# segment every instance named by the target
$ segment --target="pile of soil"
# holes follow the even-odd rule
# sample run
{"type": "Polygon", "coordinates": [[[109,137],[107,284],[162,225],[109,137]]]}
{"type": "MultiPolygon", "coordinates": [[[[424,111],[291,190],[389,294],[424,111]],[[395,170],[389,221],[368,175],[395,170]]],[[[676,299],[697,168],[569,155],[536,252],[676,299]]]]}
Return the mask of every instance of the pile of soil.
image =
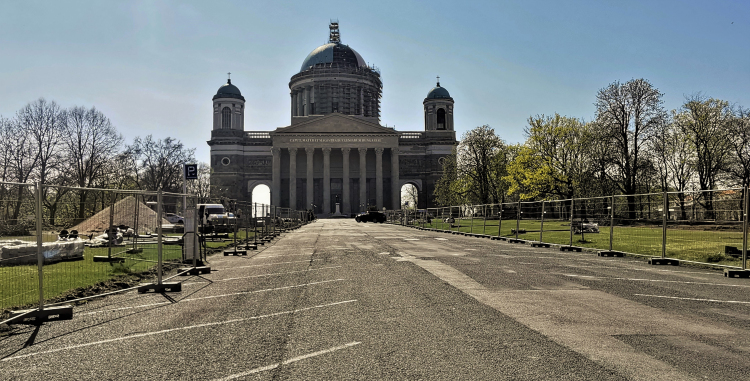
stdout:
{"type": "MultiPolygon", "coordinates": [[[[137,201],[134,196],[128,196],[114,204],[113,220],[112,225],[119,226],[123,225],[135,229],[138,234],[144,234],[155,233],[157,230],[157,213],[145,204],[137,201]],[[135,225],[136,212],[138,217],[137,228],[135,225]]],[[[110,224],[110,208],[106,208],[93,216],[70,229],[71,230],[77,230],[79,234],[90,235],[105,232],[110,224]]],[[[167,220],[162,218],[162,225],[170,224],[167,220]]]]}

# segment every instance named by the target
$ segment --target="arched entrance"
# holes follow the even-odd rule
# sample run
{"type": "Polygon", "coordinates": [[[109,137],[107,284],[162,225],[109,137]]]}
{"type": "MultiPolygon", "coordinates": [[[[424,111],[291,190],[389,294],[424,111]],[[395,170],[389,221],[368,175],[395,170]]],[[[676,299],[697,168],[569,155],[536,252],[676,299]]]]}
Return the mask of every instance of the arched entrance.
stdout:
{"type": "Polygon", "coordinates": [[[251,197],[250,196],[251,203],[254,203],[266,205],[271,205],[271,193],[270,182],[262,181],[251,181],[248,185],[248,187],[251,197]]]}
{"type": "Polygon", "coordinates": [[[401,187],[401,207],[405,209],[414,209],[418,207],[419,203],[419,190],[415,184],[408,182],[401,187]]]}

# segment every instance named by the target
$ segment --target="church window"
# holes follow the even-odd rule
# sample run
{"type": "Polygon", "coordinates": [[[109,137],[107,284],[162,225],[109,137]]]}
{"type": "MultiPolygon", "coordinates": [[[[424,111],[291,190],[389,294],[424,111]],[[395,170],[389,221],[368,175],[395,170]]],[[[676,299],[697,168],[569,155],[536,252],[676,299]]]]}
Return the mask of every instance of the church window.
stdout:
{"type": "Polygon", "coordinates": [[[222,121],[221,125],[222,129],[230,129],[231,127],[231,109],[228,107],[224,107],[222,110],[222,121]]]}
{"type": "Polygon", "coordinates": [[[445,123],[445,111],[443,108],[439,108],[437,112],[437,128],[438,130],[442,130],[446,128],[445,123]]]}

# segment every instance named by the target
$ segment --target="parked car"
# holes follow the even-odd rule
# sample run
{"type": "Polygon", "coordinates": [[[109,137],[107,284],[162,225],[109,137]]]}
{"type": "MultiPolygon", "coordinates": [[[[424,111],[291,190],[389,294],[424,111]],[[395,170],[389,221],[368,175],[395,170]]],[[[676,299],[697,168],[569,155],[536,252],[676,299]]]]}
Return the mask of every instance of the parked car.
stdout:
{"type": "Polygon", "coordinates": [[[170,223],[175,224],[184,224],[184,219],[183,217],[173,213],[166,213],[165,215],[165,219],[169,221],[170,223]]]}
{"type": "Polygon", "coordinates": [[[386,220],[386,216],[384,213],[376,211],[369,211],[367,212],[361,213],[356,216],[355,219],[358,222],[373,222],[384,223],[386,220]]]}

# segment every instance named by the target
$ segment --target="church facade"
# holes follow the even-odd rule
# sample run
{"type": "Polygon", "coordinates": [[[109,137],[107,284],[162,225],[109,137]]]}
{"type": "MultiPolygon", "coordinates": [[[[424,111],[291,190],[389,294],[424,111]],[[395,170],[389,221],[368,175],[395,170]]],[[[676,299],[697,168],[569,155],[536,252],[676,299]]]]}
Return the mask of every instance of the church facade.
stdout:
{"type": "Polygon", "coordinates": [[[270,188],[272,205],[302,210],[312,209],[321,216],[333,215],[338,203],[342,214],[349,215],[375,207],[379,210],[401,208],[401,186],[413,184],[418,192],[418,208],[431,207],[435,184],[442,175],[442,158],[450,154],[457,143],[453,123],[453,100],[447,90],[438,83],[422,102],[424,111],[424,130],[402,132],[380,125],[380,104],[382,84],[378,70],[368,65],[356,51],[341,42],[337,23],[331,22],[329,42],[315,49],[306,57],[299,72],[292,77],[289,83],[291,102],[291,125],[270,131],[246,131],[244,123],[245,100],[239,89],[228,80],[213,97],[213,128],[208,143],[211,149],[211,196],[231,198],[252,203],[252,193],[256,186],[265,185],[270,188]]]}

